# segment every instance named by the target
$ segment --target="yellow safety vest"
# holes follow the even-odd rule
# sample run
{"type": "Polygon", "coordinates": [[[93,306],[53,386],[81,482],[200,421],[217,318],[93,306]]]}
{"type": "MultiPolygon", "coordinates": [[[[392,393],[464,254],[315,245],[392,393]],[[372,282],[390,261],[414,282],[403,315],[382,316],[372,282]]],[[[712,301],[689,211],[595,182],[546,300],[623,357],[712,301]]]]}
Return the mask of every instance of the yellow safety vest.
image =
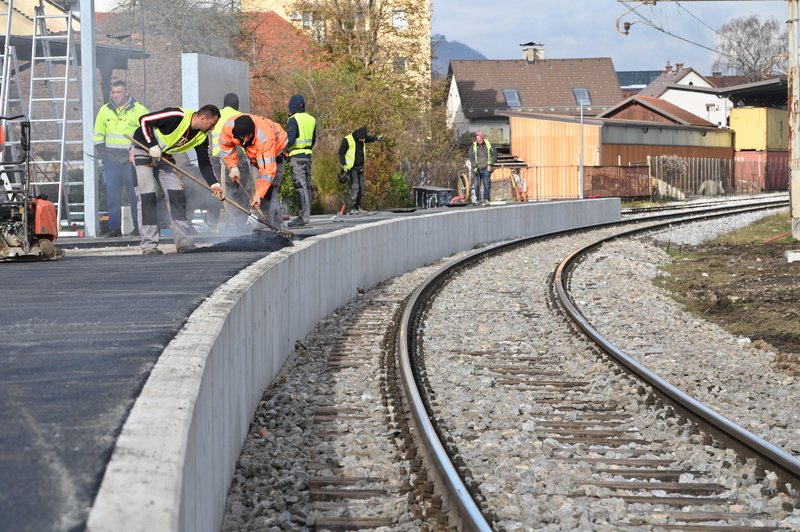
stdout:
{"type": "MultiPolygon", "coordinates": [[[[487,149],[487,165],[490,166],[495,162],[492,159],[492,153],[491,155],[492,146],[488,139],[483,139],[487,149]]],[[[477,163],[477,142],[473,142],[472,149],[473,147],[473,153],[472,162],[477,163]]]]}
{"type": "Polygon", "coordinates": [[[94,126],[93,143],[98,144],[104,143],[106,148],[127,151],[132,143],[124,135],[132,135],[139,126],[139,118],[149,112],[145,106],[132,99],[123,107],[116,107],[116,111],[108,104],[103,105],[98,112],[94,126]]]}
{"type": "Polygon", "coordinates": [[[191,126],[191,120],[195,112],[184,108],[179,108],[184,112],[184,117],[176,129],[171,133],[165,134],[156,128],[155,132],[158,138],[163,153],[169,154],[185,152],[203,143],[207,137],[207,133],[200,131],[192,138],[185,141],[184,135],[191,126]]]}
{"type": "Polygon", "coordinates": [[[300,154],[312,154],[312,144],[316,121],[314,117],[307,113],[303,112],[292,115],[296,120],[298,128],[298,135],[293,145],[288,148],[289,157],[300,154]]]}
{"type": "MultiPolygon", "coordinates": [[[[348,150],[345,155],[345,166],[347,170],[352,169],[354,165],[356,153],[356,141],[351,133],[345,137],[348,143],[348,150]]],[[[365,146],[362,142],[362,156],[365,161],[365,146]]]]}
{"type": "Polygon", "coordinates": [[[212,156],[219,157],[220,152],[219,139],[223,127],[227,121],[231,118],[241,114],[241,112],[231,107],[223,107],[220,111],[221,116],[212,131],[211,143],[212,147],[212,156]]]}

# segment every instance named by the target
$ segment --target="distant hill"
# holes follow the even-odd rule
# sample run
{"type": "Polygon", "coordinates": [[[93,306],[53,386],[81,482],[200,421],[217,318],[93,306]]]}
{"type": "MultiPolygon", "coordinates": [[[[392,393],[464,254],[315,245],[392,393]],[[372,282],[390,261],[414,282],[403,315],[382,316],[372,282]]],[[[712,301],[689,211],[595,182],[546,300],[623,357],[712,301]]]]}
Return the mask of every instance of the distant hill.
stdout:
{"type": "Polygon", "coordinates": [[[444,77],[447,73],[449,62],[452,60],[462,60],[487,59],[484,55],[465,44],[457,41],[448,41],[444,35],[433,35],[431,39],[431,44],[433,57],[432,70],[432,74],[434,78],[444,77]]]}

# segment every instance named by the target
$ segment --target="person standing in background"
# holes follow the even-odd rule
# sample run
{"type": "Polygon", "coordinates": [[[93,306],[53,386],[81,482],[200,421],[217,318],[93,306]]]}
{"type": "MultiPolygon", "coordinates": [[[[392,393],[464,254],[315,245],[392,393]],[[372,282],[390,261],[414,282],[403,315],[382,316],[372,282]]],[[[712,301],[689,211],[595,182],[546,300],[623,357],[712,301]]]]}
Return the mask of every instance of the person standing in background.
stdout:
{"type": "Polygon", "coordinates": [[[130,151],[131,143],[125,135],[132,135],[139,125],[139,118],[148,113],[148,109],[129,95],[126,83],[121,80],[116,80],[111,83],[110,101],[102,106],[97,113],[94,129],[93,141],[95,145],[95,154],[102,160],[103,171],[102,176],[105,187],[105,195],[108,214],[108,224],[101,236],[108,237],[122,237],[121,211],[123,186],[127,191],[133,225],[133,235],[139,235],[136,193],[134,183],[134,169],[130,159],[130,151]]]}

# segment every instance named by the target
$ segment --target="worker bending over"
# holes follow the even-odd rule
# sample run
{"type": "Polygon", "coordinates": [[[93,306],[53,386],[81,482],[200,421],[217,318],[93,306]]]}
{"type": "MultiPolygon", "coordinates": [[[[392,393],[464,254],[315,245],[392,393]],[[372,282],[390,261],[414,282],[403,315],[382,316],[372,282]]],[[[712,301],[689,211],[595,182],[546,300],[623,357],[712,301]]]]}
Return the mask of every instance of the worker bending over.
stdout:
{"type": "Polygon", "coordinates": [[[173,167],[163,161],[163,158],[174,164],[173,154],[195,149],[201,174],[213,191],[213,195],[220,201],[224,200],[224,193],[210,162],[210,145],[208,135],[220,118],[220,111],[215,105],[205,105],[196,112],[179,107],[167,108],[142,116],[139,127],[133,135],[133,139],[146,146],[147,150],[137,146],[131,148],[136,171],[138,204],[141,238],[141,247],[145,255],[162,254],[158,248],[159,238],[155,182],[157,177],[166,196],[168,210],[175,234],[175,244],[179,254],[195,248],[191,235],[191,221],[187,219],[186,196],[181,178],[177,174],[173,167]]]}
{"type": "Polygon", "coordinates": [[[230,179],[237,184],[241,181],[236,147],[242,147],[252,167],[257,169],[258,177],[255,182],[255,192],[250,203],[251,208],[260,208],[266,219],[273,227],[284,229],[283,216],[280,205],[279,190],[283,174],[285,152],[287,145],[287,134],[281,126],[266,118],[250,114],[241,114],[230,119],[224,125],[219,137],[220,154],[227,168],[230,179]]]}

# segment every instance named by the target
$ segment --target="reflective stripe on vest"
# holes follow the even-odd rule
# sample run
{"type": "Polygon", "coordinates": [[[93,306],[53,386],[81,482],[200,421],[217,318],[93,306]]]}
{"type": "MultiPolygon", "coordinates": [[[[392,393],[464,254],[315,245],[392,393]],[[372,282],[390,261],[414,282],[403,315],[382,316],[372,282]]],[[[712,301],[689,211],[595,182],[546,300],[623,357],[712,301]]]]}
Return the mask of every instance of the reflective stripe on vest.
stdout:
{"type": "MultiPolygon", "coordinates": [[[[351,133],[345,137],[348,143],[348,150],[345,156],[345,166],[348,171],[353,168],[355,162],[356,150],[356,141],[351,133]]],[[[365,147],[362,143],[362,158],[365,159],[364,152],[365,154],[365,147]]]]}
{"type": "Polygon", "coordinates": [[[301,154],[313,154],[311,149],[316,121],[314,117],[307,113],[303,112],[292,115],[295,119],[298,127],[298,135],[293,145],[288,148],[290,156],[301,154]]]}
{"type": "Polygon", "coordinates": [[[154,129],[163,152],[169,154],[184,152],[203,143],[208,135],[200,130],[192,139],[185,139],[184,134],[191,128],[191,122],[194,112],[188,109],[180,108],[184,115],[183,119],[173,132],[166,134],[157,129],[154,129]]]}

